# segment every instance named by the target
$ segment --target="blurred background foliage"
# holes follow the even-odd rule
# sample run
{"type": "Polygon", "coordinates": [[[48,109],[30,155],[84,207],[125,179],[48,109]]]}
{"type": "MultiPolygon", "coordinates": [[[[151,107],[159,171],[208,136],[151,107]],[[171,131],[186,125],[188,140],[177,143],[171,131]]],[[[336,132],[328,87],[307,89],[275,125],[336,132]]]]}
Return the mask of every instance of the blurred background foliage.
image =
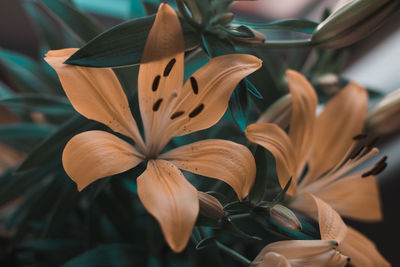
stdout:
{"type": "MultiPolygon", "coordinates": [[[[136,94],[138,65],[145,39],[159,5],[159,1],[119,0],[3,0],[0,6],[0,266],[220,266],[224,263],[235,266],[236,262],[224,254],[223,243],[252,260],[262,247],[278,238],[297,237],[292,233],[273,224],[263,217],[257,222],[233,215],[221,220],[211,220],[201,215],[186,251],[177,255],[171,252],[164,241],[157,223],[146,212],[138,200],[135,179],[146,167],[141,165],[114,178],[100,180],[79,193],[61,166],[61,153],[67,141],[77,133],[92,129],[108,130],[97,122],[88,120],[75,112],[65,96],[55,73],[42,59],[47,50],[69,47],[83,47],[68,63],[87,66],[113,67],[129,99],[135,119],[140,119],[136,94]],[[272,234],[264,230],[272,228],[276,231],[272,234]]],[[[258,118],[271,104],[288,93],[283,71],[288,68],[298,70],[307,76],[316,88],[321,102],[326,101],[350,80],[355,80],[369,89],[371,108],[388,93],[400,87],[400,50],[396,48],[400,41],[399,1],[381,1],[378,12],[364,11],[364,21],[352,25],[335,21],[333,29],[326,21],[336,1],[303,0],[289,6],[285,1],[266,0],[252,3],[240,2],[228,9],[231,1],[200,1],[188,0],[185,5],[180,1],[169,3],[180,10],[186,45],[185,72],[186,77],[208,61],[210,57],[237,52],[254,54],[264,61],[263,67],[257,72],[240,82],[231,99],[229,109],[218,125],[207,130],[172,140],[171,146],[186,144],[190,139],[223,138],[246,143],[242,130],[258,118]],[[366,29],[359,36],[353,31],[362,27],[366,19],[376,21],[377,25],[366,29]],[[385,20],[379,31],[371,32],[385,20]],[[362,39],[367,34],[372,33],[369,37],[362,39]]],[[[375,224],[363,224],[348,221],[374,240],[382,253],[393,265],[400,264],[400,257],[396,250],[400,218],[397,212],[400,160],[397,126],[382,134],[377,126],[366,129],[373,135],[383,135],[378,145],[388,156],[389,168],[379,177],[385,220],[375,224]]],[[[268,160],[268,165],[257,171],[264,175],[261,190],[251,196],[271,200],[281,191],[275,180],[272,156],[264,152],[256,151],[256,161],[268,160]]],[[[225,206],[225,210],[247,208],[236,206],[234,194],[228,186],[210,179],[192,179],[198,190],[211,191],[225,206]]],[[[399,123],[398,111],[391,118],[393,123],[399,123]]],[[[316,227],[305,222],[309,234],[316,227]]],[[[304,233],[299,232],[297,238],[304,237],[304,233]]]]}

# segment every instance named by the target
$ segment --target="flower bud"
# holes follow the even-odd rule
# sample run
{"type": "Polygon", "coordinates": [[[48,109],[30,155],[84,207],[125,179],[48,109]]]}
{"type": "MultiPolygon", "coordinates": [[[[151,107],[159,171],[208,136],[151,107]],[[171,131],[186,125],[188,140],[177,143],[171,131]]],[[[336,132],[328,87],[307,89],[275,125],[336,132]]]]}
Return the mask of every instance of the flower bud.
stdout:
{"type": "Polygon", "coordinates": [[[217,219],[225,217],[225,213],[221,204],[216,198],[210,195],[203,192],[199,191],[199,195],[200,213],[201,214],[205,216],[210,218],[217,219]]]}
{"type": "Polygon", "coordinates": [[[284,206],[279,204],[275,204],[270,210],[270,216],[273,221],[279,225],[285,228],[292,230],[298,231],[302,229],[302,226],[300,222],[292,211],[284,206]]]}
{"type": "Polygon", "coordinates": [[[352,0],[348,1],[342,1],[340,6],[334,10],[331,15],[320,24],[314,32],[311,39],[312,43],[320,48],[341,48],[352,44],[365,37],[382,25],[386,18],[387,18],[398,9],[400,5],[400,1],[396,0],[352,0]]]}
{"type": "Polygon", "coordinates": [[[264,43],[266,39],[264,35],[258,31],[251,29],[252,33],[252,36],[247,37],[241,36],[229,35],[229,37],[234,43],[238,45],[255,47],[260,46],[264,43]]]}
{"type": "Polygon", "coordinates": [[[385,97],[383,99],[372,111],[367,118],[366,124],[368,129],[376,133],[381,134],[388,134],[398,130],[400,130],[400,89],[397,90],[389,94],[385,97]]]}
{"type": "Polygon", "coordinates": [[[291,118],[292,108],[291,96],[292,95],[288,94],[279,99],[270,106],[260,117],[257,121],[257,123],[272,123],[276,124],[282,128],[286,128],[289,124],[291,118]]]}

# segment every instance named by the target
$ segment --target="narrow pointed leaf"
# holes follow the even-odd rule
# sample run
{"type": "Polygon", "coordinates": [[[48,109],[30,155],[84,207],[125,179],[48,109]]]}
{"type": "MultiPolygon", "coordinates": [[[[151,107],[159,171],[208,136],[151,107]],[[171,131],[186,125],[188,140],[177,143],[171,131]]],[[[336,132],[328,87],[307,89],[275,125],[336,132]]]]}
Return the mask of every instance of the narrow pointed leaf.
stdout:
{"type": "Polygon", "coordinates": [[[266,153],[263,147],[261,146],[257,146],[255,154],[256,165],[256,167],[257,165],[255,182],[251,190],[249,195],[249,199],[252,204],[256,205],[263,200],[264,195],[266,187],[267,179],[267,158],[266,153]]]}

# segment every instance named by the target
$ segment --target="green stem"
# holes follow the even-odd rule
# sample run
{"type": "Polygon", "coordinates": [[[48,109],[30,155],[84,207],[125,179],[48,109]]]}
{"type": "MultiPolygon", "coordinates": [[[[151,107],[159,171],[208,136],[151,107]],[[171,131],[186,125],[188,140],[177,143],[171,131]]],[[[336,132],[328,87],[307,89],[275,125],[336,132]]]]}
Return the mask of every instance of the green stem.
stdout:
{"type": "Polygon", "coordinates": [[[276,41],[268,41],[264,43],[262,47],[272,49],[279,49],[298,48],[307,48],[312,46],[312,43],[310,39],[306,39],[304,40],[296,40],[276,41]]]}
{"type": "Polygon", "coordinates": [[[250,266],[251,263],[252,262],[237,252],[228,247],[221,243],[217,241],[215,241],[216,244],[218,248],[219,249],[227,255],[230,256],[235,259],[239,262],[244,266],[250,266]]]}
{"type": "Polygon", "coordinates": [[[251,214],[249,213],[244,213],[240,214],[237,214],[228,216],[232,219],[240,219],[247,218],[251,217],[251,214]]]}

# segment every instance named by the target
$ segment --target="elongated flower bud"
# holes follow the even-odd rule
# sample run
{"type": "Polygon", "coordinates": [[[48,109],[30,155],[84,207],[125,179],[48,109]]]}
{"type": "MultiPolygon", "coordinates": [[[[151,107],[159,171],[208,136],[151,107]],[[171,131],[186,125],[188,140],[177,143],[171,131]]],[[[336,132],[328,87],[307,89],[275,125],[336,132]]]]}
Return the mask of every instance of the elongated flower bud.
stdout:
{"type": "Polygon", "coordinates": [[[302,226],[300,222],[297,218],[296,216],[291,210],[284,206],[279,204],[275,204],[270,210],[270,215],[272,220],[279,225],[285,228],[292,230],[298,231],[302,229],[302,226]]]}
{"type": "Polygon", "coordinates": [[[335,9],[331,15],[317,27],[312,36],[311,41],[317,46],[321,48],[341,48],[352,44],[365,37],[382,25],[385,20],[400,7],[400,2],[397,0],[351,0],[341,2],[342,5],[335,9]]]}
{"type": "Polygon", "coordinates": [[[391,133],[395,131],[400,130],[400,89],[397,90],[387,95],[373,110],[368,116],[366,124],[369,129],[374,132],[380,134],[386,134],[391,133]]]}
{"type": "Polygon", "coordinates": [[[216,198],[208,194],[199,191],[199,195],[200,213],[201,214],[205,216],[210,218],[217,219],[225,217],[225,213],[221,204],[216,198]]]}
{"type": "Polygon", "coordinates": [[[260,46],[265,42],[266,38],[263,34],[258,31],[251,29],[253,36],[247,37],[242,37],[233,35],[229,35],[229,37],[234,43],[238,45],[255,47],[260,46]]]}
{"type": "Polygon", "coordinates": [[[291,117],[292,105],[291,96],[292,95],[288,94],[279,99],[266,110],[260,117],[257,121],[257,123],[273,123],[278,125],[282,128],[286,128],[289,124],[291,117]]]}

